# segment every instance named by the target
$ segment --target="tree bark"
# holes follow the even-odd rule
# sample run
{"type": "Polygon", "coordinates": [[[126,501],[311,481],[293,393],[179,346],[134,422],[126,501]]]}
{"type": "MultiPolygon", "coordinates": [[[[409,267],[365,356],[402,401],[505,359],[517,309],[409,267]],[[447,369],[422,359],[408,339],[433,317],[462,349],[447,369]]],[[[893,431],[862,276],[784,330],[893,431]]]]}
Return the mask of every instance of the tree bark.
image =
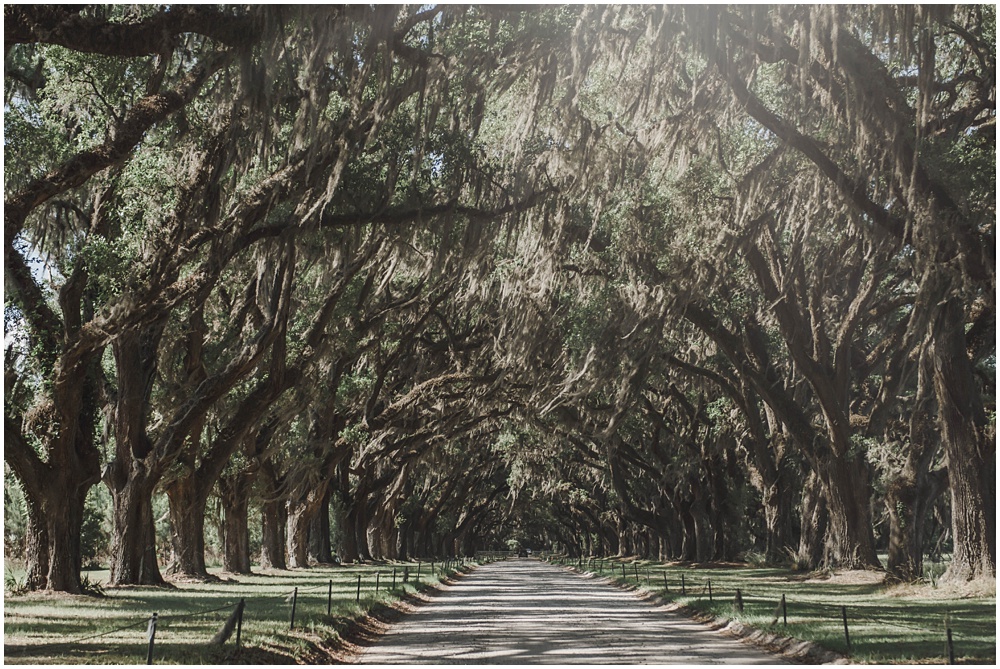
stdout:
{"type": "Polygon", "coordinates": [[[708,501],[702,492],[694,491],[692,502],[688,510],[692,520],[692,527],[694,534],[695,558],[696,562],[707,562],[713,558],[714,539],[708,506],[708,501]]]}
{"type": "Polygon", "coordinates": [[[26,575],[25,579],[26,587],[30,590],[41,590],[46,588],[47,583],[49,551],[48,544],[48,533],[44,516],[34,499],[25,494],[25,500],[27,521],[25,541],[26,575]]]}
{"type": "Polygon", "coordinates": [[[358,532],[356,522],[356,515],[353,509],[348,509],[343,514],[343,519],[341,537],[342,544],[340,552],[343,563],[357,563],[360,559],[360,555],[357,538],[358,532]]]}
{"type": "Polygon", "coordinates": [[[152,496],[158,477],[150,475],[143,460],[132,460],[128,473],[120,477],[112,475],[106,479],[112,498],[113,516],[110,574],[109,584],[117,586],[126,585],[162,585],[164,581],[158,566],[156,550],[155,525],[152,506],[152,496]]]}
{"type": "Polygon", "coordinates": [[[371,552],[368,539],[368,527],[369,523],[367,494],[363,499],[357,499],[353,510],[355,521],[355,535],[360,559],[364,561],[372,561],[373,558],[371,552]]]}
{"type": "Polygon", "coordinates": [[[377,527],[370,523],[365,533],[366,537],[366,541],[372,558],[376,560],[380,560],[384,559],[383,538],[377,527]]]}
{"type": "Polygon", "coordinates": [[[81,533],[86,496],[90,488],[100,480],[99,454],[94,443],[96,407],[94,383],[96,358],[86,355],[73,369],[64,370],[52,385],[50,410],[43,420],[52,422],[43,425],[40,421],[32,426],[11,416],[5,416],[4,457],[20,481],[28,510],[31,535],[27,544],[30,583],[50,590],[81,593],[81,533]],[[25,431],[35,431],[49,460],[44,463],[25,438],[25,431]]]}
{"type": "Polygon", "coordinates": [[[156,373],[157,353],[163,330],[161,321],[142,330],[125,334],[117,338],[112,344],[118,379],[118,392],[115,405],[114,424],[116,448],[114,460],[107,465],[104,478],[112,497],[113,508],[111,585],[162,585],[164,581],[157,563],[155,527],[151,500],[162,475],[162,465],[148,435],[147,426],[152,386],[156,373]]]}
{"type": "Polygon", "coordinates": [[[282,480],[277,476],[273,463],[266,459],[262,464],[260,477],[262,502],[261,510],[262,524],[261,567],[265,569],[287,569],[285,557],[285,531],[287,520],[285,500],[280,496],[282,480]]]}
{"type": "Polygon", "coordinates": [[[292,568],[309,568],[309,533],[314,519],[320,508],[328,498],[327,491],[328,482],[324,482],[312,488],[299,500],[289,500],[287,504],[287,544],[288,566],[292,568]]]}
{"type": "Polygon", "coordinates": [[[333,492],[328,488],[323,499],[312,520],[309,530],[309,557],[318,564],[330,564],[334,562],[331,545],[330,500],[333,492]]]}
{"type": "Polygon", "coordinates": [[[758,477],[751,477],[751,482],[758,487],[761,497],[765,522],[765,561],[769,564],[779,564],[787,560],[794,552],[792,540],[793,495],[794,477],[784,458],[787,449],[786,440],[791,438],[784,433],[782,425],[772,410],[765,405],[765,411],[770,437],[764,436],[762,422],[757,418],[756,423],[762,442],[754,438],[752,444],[758,477]]]}
{"type": "Polygon", "coordinates": [[[630,535],[628,530],[629,528],[627,521],[619,514],[617,531],[618,543],[618,548],[617,557],[627,557],[633,554],[630,535]]]}
{"type": "Polygon", "coordinates": [[[936,408],[933,398],[933,373],[927,362],[926,348],[920,353],[916,398],[910,419],[908,452],[905,465],[887,485],[885,502],[890,522],[887,570],[892,577],[904,582],[912,582],[922,577],[923,553],[928,517],[939,495],[947,484],[947,470],[930,471],[931,465],[939,451],[939,440],[936,428],[936,408]]]}
{"type": "Polygon", "coordinates": [[[935,326],[935,334],[931,349],[934,385],[943,442],[947,456],[950,488],[954,553],[945,578],[956,581],[966,581],[981,578],[996,578],[996,444],[987,437],[985,413],[966,349],[964,309],[957,298],[952,298],[942,307],[935,326]]]}
{"type": "Polygon", "coordinates": [[[48,589],[74,593],[81,593],[81,576],[82,562],[80,538],[86,494],[90,486],[83,487],[78,485],[72,494],[66,495],[60,492],[58,488],[50,490],[50,496],[46,499],[49,543],[49,569],[46,581],[48,589]]]}
{"type": "Polygon", "coordinates": [[[166,487],[171,525],[172,558],[169,572],[174,575],[190,579],[207,580],[214,578],[208,574],[205,559],[204,519],[210,488],[200,483],[196,475],[191,474],[171,481],[166,487]]]}
{"type": "Polygon", "coordinates": [[[229,573],[244,574],[251,574],[251,561],[249,541],[249,496],[255,473],[241,472],[235,475],[220,477],[218,486],[223,507],[223,569],[229,573]]]}
{"type": "Polygon", "coordinates": [[[819,566],[823,558],[824,546],[824,538],[827,532],[828,520],[825,497],[820,479],[814,472],[810,472],[803,485],[801,501],[801,520],[799,546],[796,556],[796,566],[802,569],[814,569],[819,566]]]}
{"type": "Polygon", "coordinates": [[[309,567],[308,548],[308,530],[313,516],[307,512],[304,504],[293,504],[289,502],[287,506],[286,516],[287,520],[286,541],[287,564],[290,569],[309,567]]]}
{"type": "Polygon", "coordinates": [[[356,504],[351,495],[350,476],[350,457],[346,456],[338,465],[336,471],[336,489],[335,493],[339,499],[340,538],[341,544],[338,551],[343,563],[355,563],[361,558],[358,547],[356,517],[355,508],[356,504]]]}
{"type": "Polygon", "coordinates": [[[779,563],[788,558],[788,549],[791,545],[791,522],[792,511],[791,488],[782,479],[780,474],[774,481],[764,481],[762,488],[762,500],[764,512],[766,537],[765,544],[765,559],[770,565],[779,563]]]}
{"type": "Polygon", "coordinates": [[[852,569],[863,569],[880,564],[875,552],[869,494],[871,489],[869,468],[862,455],[851,458],[831,458],[822,471],[828,515],[828,528],[824,551],[824,565],[852,569]]]}

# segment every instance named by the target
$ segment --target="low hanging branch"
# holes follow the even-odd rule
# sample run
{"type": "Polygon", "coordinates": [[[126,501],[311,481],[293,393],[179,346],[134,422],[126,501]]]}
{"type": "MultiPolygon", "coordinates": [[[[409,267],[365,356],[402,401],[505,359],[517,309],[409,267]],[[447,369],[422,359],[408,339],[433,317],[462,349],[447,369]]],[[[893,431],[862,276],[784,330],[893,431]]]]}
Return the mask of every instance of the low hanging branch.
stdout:
{"type": "Polygon", "coordinates": [[[137,22],[114,22],[85,14],[86,8],[43,5],[5,5],[4,10],[5,36],[5,53],[18,44],[54,44],[79,52],[126,58],[154,55],[170,51],[175,47],[179,37],[186,33],[200,34],[231,47],[246,47],[258,40],[262,32],[262,20],[256,13],[238,14],[203,6],[172,5],[161,9],[156,13],[137,22]]]}
{"type": "Polygon", "coordinates": [[[84,183],[95,174],[125,160],[144,137],[151,127],[187,105],[201,89],[206,81],[229,62],[231,55],[223,53],[209,58],[202,64],[194,68],[174,90],[143,97],[129,110],[120,123],[111,129],[101,145],[81,152],[44,176],[33,181],[19,192],[5,199],[5,238],[12,240],[23,230],[27,216],[37,207],[52,198],[84,183]]]}

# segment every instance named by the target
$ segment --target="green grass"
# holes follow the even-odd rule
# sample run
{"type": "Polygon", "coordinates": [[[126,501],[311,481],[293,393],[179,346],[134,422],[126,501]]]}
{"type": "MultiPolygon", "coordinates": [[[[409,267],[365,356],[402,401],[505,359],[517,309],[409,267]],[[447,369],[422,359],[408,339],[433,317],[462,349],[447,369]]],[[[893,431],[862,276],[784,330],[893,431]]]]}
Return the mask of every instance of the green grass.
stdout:
{"type": "MultiPolygon", "coordinates": [[[[230,577],[215,583],[180,583],[171,588],[107,588],[105,598],[37,593],[4,597],[4,662],[55,664],[142,664],[145,660],[147,646],[146,629],[152,611],[159,614],[154,655],[155,663],[214,664],[226,661],[290,662],[321,640],[336,637],[346,623],[379,603],[386,603],[401,594],[403,566],[410,568],[411,582],[404,591],[413,592],[417,562],[392,565],[327,567],[230,577]],[[242,596],[246,600],[241,655],[234,658],[234,638],[221,649],[207,645],[242,596]],[[289,631],[291,604],[288,596],[297,586],[296,630],[289,631]],[[332,615],[326,613],[328,586],[333,581],[332,615]],[[388,594],[393,566],[397,571],[397,591],[388,594]],[[357,575],[362,575],[361,603],[356,602],[357,575]],[[374,593],[376,571],[382,574],[379,596],[374,593]]],[[[782,635],[816,642],[832,650],[846,652],[840,606],[847,606],[852,661],[874,663],[942,663],[946,660],[945,618],[952,628],[957,662],[993,664],[996,657],[996,596],[961,596],[953,590],[928,586],[885,587],[874,574],[867,578],[821,580],[799,572],[775,568],[697,567],[639,561],[639,585],[689,607],[782,635]],[[782,594],[786,596],[789,624],[771,623],[782,594]],[[733,603],[736,587],[741,589],[745,611],[736,613],[733,603]],[[683,575],[687,594],[679,592],[683,575]],[[712,600],[708,594],[708,580],[712,582],[712,600]],[[664,574],[670,591],[664,593],[664,574]]],[[[616,580],[622,581],[621,561],[604,561],[602,572],[607,577],[613,563],[616,580]]],[[[431,576],[428,563],[422,563],[420,585],[436,582],[440,576],[431,576]]],[[[105,583],[108,572],[90,571],[84,574],[91,583],[105,583]]],[[[626,560],[627,583],[636,584],[634,563],[626,560]]]]}
{"type": "MultiPolygon", "coordinates": [[[[225,574],[219,582],[179,583],[167,588],[138,587],[106,588],[104,597],[35,593],[4,596],[4,663],[81,664],[143,664],[146,658],[148,622],[153,611],[158,613],[154,650],[154,663],[206,664],[253,659],[270,663],[291,662],[318,641],[335,638],[348,622],[379,604],[384,604],[442,579],[441,562],[435,563],[436,573],[431,575],[429,563],[410,562],[375,566],[355,565],[272,572],[245,576],[225,574]],[[221,649],[208,643],[227,620],[241,597],[245,599],[240,655],[235,657],[235,634],[221,649]],[[290,630],[292,589],[298,588],[295,630],[290,630]],[[332,580],[332,607],[327,616],[328,591],[332,580]],[[409,568],[410,582],[402,584],[404,568],[409,568]],[[397,573],[395,590],[390,592],[394,567],[397,573]],[[358,575],[362,581],[360,603],[357,599],[358,575]],[[381,574],[378,595],[375,590],[377,572],[381,574]]],[[[87,571],[84,575],[91,583],[106,584],[108,571],[87,571]]]]}
{"type": "Polygon", "coordinates": [[[617,581],[636,585],[635,564],[638,568],[638,585],[681,604],[714,616],[738,620],[746,625],[780,635],[815,642],[831,650],[848,654],[841,608],[846,606],[851,646],[849,655],[854,662],[882,664],[897,663],[943,663],[947,661],[946,620],[952,631],[956,663],[994,664],[996,656],[996,610],[995,583],[988,594],[924,585],[886,586],[875,572],[849,572],[828,578],[777,568],[718,566],[690,566],[642,561],[607,560],[583,564],[585,569],[612,577],[617,581]],[[773,624],[782,595],[786,597],[788,621],[785,625],[780,615],[773,624]],[[742,592],[744,612],[737,612],[734,602],[737,588],[742,592]],[[681,592],[682,575],[686,586],[686,595],[681,592]],[[707,589],[711,581],[711,600],[707,589]],[[626,577],[621,576],[624,563],[626,577]]]}

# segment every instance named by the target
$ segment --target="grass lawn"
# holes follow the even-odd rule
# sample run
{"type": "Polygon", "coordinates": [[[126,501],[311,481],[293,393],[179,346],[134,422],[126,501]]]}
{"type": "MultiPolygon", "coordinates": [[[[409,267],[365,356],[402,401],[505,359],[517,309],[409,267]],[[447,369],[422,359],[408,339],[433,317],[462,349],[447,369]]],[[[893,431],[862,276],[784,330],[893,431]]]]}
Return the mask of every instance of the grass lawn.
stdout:
{"type": "Polygon", "coordinates": [[[718,617],[725,617],[784,636],[813,641],[829,649],[849,655],[854,662],[882,664],[897,663],[943,663],[947,662],[946,623],[951,630],[956,663],[996,664],[996,612],[995,582],[970,586],[885,585],[878,572],[846,572],[830,575],[808,574],[785,569],[732,566],[691,566],[640,561],[603,560],[583,563],[584,569],[646,588],[676,602],[718,617]],[[777,609],[783,594],[787,602],[787,626],[777,609]],[[841,607],[846,607],[850,647],[848,652],[841,607]],[[734,603],[737,587],[741,592],[744,608],[740,613],[734,603]],[[682,594],[682,576],[686,593],[682,594]]]}
{"type": "MultiPolygon", "coordinates": [[[[325,567],[242,576],[221,574],[222,580],[210,583],[178,583],[168,588],[138,587],[107,589],[103,597],[46,594],[4,595],[4,663],[79,664],[142,664],[146,658],[148,620],[154,611],[159,614],[154,651],[155,663],[215,664],[227,661],[276,663],[291,662],[317,641],[335,637],[349,621],[379,603],[387,603],[405,591],[414,592],[418,562],[392,565],[325,567]],[[246,601],[241,641],[244,650],[236,657],[233,637],[221,649],[208,642],[223,625],[241,597],[246,601]],[[292,589],[298,588],[295,630],[290,630],[292,589]],[[411,581],[404,587],[401,578],[408,567],[411,581]],[[332,580],[331,615],[327,616],[327,604],[332,580]],[[361,599],[357,601],[358,575],[362,580],[361,599]],[[396,572],[396,590],[391,593],[393,568],[396,572]],[[380,574],[378,596],[375,592],[376,572],[380,574]]],[[[853,661],[871,663],[944,663],[947,659],[945,623],[952,629],[956,662],[994,664],[996,656],[996,587],[975,590],[924,585],[883,586],[880,573],[848,572],[827,577],[781,569],[730,566],[699,566],[608,560],[583,564],[592,571],[635,585],[637,576],[640,586],[692,608],[786,636],[816,642],[832,650],[847,653],[840,607],[846,605],[853,661]],[[788,621],[785,625],[777,609],[782,595],[786,596],[788,621]],[[745,608],[742,613],[734,609],[735,589],[740,588],[745,608]]],[[[432,576],[429,563],[421,563],[419,584],[429,584],[440,579],[440,562],[432,576]]],[[[84,572],[90,583],[105,583],[108,572],[84,572]]]]}
{"type": "MultiPolygon", "coordinates": [[[[222,581],[205,583],[176,583],[167,588],[137,587],[107,588],[101,597],[37,593],[4,596],[4,663],[79,664],[144,664],[148,647],[147,628],[152,612],[158,613],[154,647],[154,663],[213,664],[228,661],[290,662],[310,647],[311,642],[335,637],[349,619],[356,618],[376,604],[389,602],[405,592],[414,592],[419,568],[419,584],[430,584],[442,578],[442,563],[435,563],[435,574],[428,563],[413,562],[374,566],[354,565],[262,573],[246,576],[217,573],[222,581]],[[241,597],[245,599],[240,656],[234,656],[235,632],[222,648],[208,644],[236,607],[241,597]],[[293,589],[297,588],[295,630],[290,630],[293,589]],[[331,615],[326,613],[332,582],[331,615]],[[409,583],[403,585],[404,568],[409,570],[409,583]],[[361,575],[361,594],[358,602],[358,579],[361,575]],[[396,572],[396,590],[392,590],[394,568],[396,572]],[[376,595],[376,574],[380,576],[376,595]]],[[[93,584],[107,583],[108,571],[88,571],[83,574],[93,584]]]]}

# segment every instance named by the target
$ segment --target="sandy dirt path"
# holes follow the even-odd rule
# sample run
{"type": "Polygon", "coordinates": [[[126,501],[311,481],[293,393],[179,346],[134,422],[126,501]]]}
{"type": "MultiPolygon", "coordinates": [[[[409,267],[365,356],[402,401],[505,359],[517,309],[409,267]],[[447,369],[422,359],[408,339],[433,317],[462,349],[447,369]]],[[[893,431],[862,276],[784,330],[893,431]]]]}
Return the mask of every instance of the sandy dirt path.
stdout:
{"type": "Polygon", "coordinates": [[[387,634],[357,658],[358,664],[665,664],[782,664],[782,658],[711,630],[698,623],[587,576],[531,559],[519,559],[482,566],[445,589],[440,595],[390,628],[387,634]]]}

